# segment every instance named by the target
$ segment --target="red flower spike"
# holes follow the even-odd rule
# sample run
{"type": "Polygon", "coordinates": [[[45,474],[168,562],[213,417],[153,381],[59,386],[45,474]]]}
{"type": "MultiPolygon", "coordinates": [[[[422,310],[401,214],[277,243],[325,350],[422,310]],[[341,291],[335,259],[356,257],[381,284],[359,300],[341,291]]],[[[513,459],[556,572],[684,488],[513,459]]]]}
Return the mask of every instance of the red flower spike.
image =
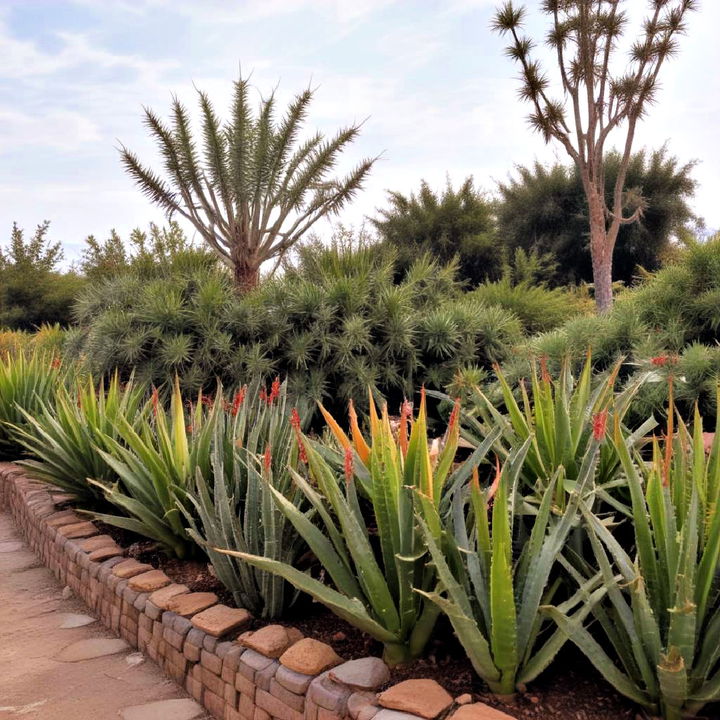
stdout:
{"type": "Polygon", "coordinates": [[[54,369],[59,369],[61,366],[61,361],[59,357],[58,356],[54,356],[51,362],[51,368],[54,369]]]}
{"type": "Polygon", "coordinates": [[[345,477],[347,485],[351,484],[354,474],[354,465],[353,452],[352,448],[349,446],[345,449],[344,466],[345,477]]]}
{"type": "Polygon", "coordinates": [[[472,473],[471,482],[474,490],[479,490],[479,472],[477,466],[472,469],[472,473]]]}
{"type": "Polygon", "coordinates": [[[264,387],[260,390],[259,394],[259,398],[262,402],[266,402],[267,404],[268,399],[268,395],[266,390],[264,387]]]}
{"type": "Polygon", "coordinates": [[[460,409],[460,399],[456,397],[454,404],[453,409],[449,418],[448,427],[448,433],[454,428],[458,421],[460,409]]]}
{"type": "Polygon", "coordinates": [[[412,415],[412,405],[409,401],[404,400],[401,406],[400,412],[399,431],[399,443],[403,457],[407,455],[409,441],[408,434],[408,426],[411,421],[412,415]]]}
{"type": "Polygon", "coordinates": [[[157,388],[153,387],[152,394],[152,398],[153,414],[156,418],[157,414],[159,405],[159,393],[157,388]]]}
{"type": "Polygon", "coordinates": [[[237,416],[238,413],[244,402],[245,397],[247,389],[247,386],[243,386],[240,390],[235,393],[230,411],[233,417],[237,416]]]}
{"type": "Polygon", "coordinates": [[[544,383],[551,383],[551,377],[548,371],[547,364],[547,356],[543,355],[540,359],[541,376],[544,383]]]}
{"type": "Polygon", "coordinates": [[[593,415],[593,436],[596,441],[600,441],[605,438],[608,415],[608,410],[603,410],[593,415]]]}
{"type": "Polygon", "coordinates": [[[270,394],[267,401],[268,405],[272,405],[275,400],[279,397],[280,391],[280,378],[276,377],[272,384],[270,394]]]}
{"type": "Polygon", "coordinates": [[[292,408],[290,421],[295,433],[299,450],[299,458],[304,464],[308,464],[308,456],[303,441],[301,429],[301,421],[296,408],[292,408]]]}

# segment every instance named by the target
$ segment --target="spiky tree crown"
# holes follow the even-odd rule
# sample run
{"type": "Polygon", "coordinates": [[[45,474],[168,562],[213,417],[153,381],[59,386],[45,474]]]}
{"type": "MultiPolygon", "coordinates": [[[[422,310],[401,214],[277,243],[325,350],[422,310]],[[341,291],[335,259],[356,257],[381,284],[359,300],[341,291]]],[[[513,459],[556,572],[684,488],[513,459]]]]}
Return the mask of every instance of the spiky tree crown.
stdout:
{"type": "Polygon", "coordinates": [[[202,122],[202,151],[198,150],[187,110],[177,98],[172,101],[172,122],[166,125],[151,109],[145,108],[145,124],[157,143],[163,159],[165,177],[144,165],[136,155],[123,146],[121,152],[123,165],[145,194],[171,216],[177,214],[188,220],[224,263],[236,271],[244,265],[256,272],[262,262],[279,258],[322,217],[339,212],[361,187],[373,164],[374,159],[363,159],[345,178],[330,177],[341,153],[359,136],[359,125],[350,125],[328,140],[319,132],[300,143],[300,134],[314,92],[308,89],[296,96],[281,119],[277,119],[275,93],[261,101],[257,114],[253,113],[249,99],[250,87],[247,79],[240,78],[235,84],[230,120],[223,125],[206,93],[198,92],[202,122]]]}
{"type": "MultiPolygon", "coordinates": [[[[616,49],[628,25],[627,15],[622,9],[622,0],[543,0],[541,11],[552,19],[546,42],[555,51],[564,100],[559,100],[550,96],[550,79],[539,61],[531,57],[535,42],[522,34],[526,10],[508,1],[497,11],[492,28],[502,35],[509,35],[511,40],[505,52],[522,67],[520,97],[533,105],[529,123],[549,142],[553,139],[560,141],[579,168],[587,173],[587,183],[600,189],[604,188],[603,155],[606,141],[611,131],[626,122],[627,132],[623,157],[629,158],[636,124],[656,98],[659,71],[665,60],[676,52],[678,36],[684,33],[687,14],[697,8],[697,0],[649,0],[649,13],[621,71],[615,72],[616,49]]],[[[633,222],[643,213],[644,205],[638,196],[622,198],[624,173],[620,173],[613,204],[605,212],[619,222],[633,222]],[[622,217],[622,208],[633,205],[630,217],[622,217]]]]}

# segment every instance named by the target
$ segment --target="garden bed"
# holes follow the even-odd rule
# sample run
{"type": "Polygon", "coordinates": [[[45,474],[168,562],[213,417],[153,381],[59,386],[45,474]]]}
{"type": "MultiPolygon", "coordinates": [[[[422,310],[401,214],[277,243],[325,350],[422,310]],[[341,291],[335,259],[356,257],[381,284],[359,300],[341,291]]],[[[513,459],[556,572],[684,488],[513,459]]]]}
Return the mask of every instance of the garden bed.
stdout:
{"type": "MultiPolygon", "coordinates": [[[[610,690],[586,660],[571,647],[567,647],[553,667],[513,702],[503,702],[487,691],[474,672],[449,627],[441,627],[424,658],[392,670],[389,680],[375,689],[381,691],[406,680],[421,678],[435,680],[453,696],[495,708],[513,718],[532,718],[592,720],[629,720],[635,717],[634,705],[610,690]]],[[[110,535],[122,550],[124,556],[151,565],[166,574],[173,583],[186,585],[191,592],[214,592],[225,606],[235,608],[231,596],[209,570],[206,561],[172,559],[158,552],[150,542],[131,533],[96,522],[97,534],[110,535]]],[[[282,624],[299,629],[305,637],[315,638],[331,648],[345,660],[355,660],[369,655],[380,656],[382,648],[378,643],[333,615],[322,606],[302,598],[282,624]]],[[[205,702],[206,707],[224,720],[240,718],[240,693],[222,699],[226,706],[221,713],[219,686],[214,684],[213,675],[222,681],[223,673],[206,675],[209,687],[203,684],[203,666],[186,658],[181,678],[178,668],[166,657],[156,654],[155,660],[193,695],[205,702]],[[229,714],[228,705],[237,708],[237,716],[229,714]],[[194,678],[195,666],[200,667],[199,680],[194,678]]],[[[114,620],[110,612],[108,626],[153,657],[152,645],[143,645],[141,628],[148,625],[148,620],[138,620],[153,613],[148,592],[143,611],[136,611],[143,600],[142,593],[132,601],[138,617],[136,633],[131,632],[134,614],[125,598],[121,605],[129,614],[114,620]]],[[[25,487],[25,503],[29,496],[51,496],[37,486],[18,475],[6,475],[5,504],[15,488],[25,487]]],[[[92,574],[81,572],[74,589],[93,609],[102,611],[102,603],[98,603],[96,590],[90,587],[92,574]]],[[[55,531],[30,514],[19,515],[14,512],[22,531],[29,536],[55,531]],[[27,528],[28,521],[38,525],[34,528],[27,528]]],[[[76,575],[58,566],[57,557],[46,553],[43,560],[71,586],[76,575]]],[[[71,503],[61,502],[53,507],[53,514],[72,511],[71,503]]],[[[242,628],[256,630],[266,624],[253,618],[242,628]]],[[[63,548],[78,555],[74,540],[66,539],[63,548]]],[[[168,625],[163,615],[173,615],[167,611],[152,621],[152,625],[168,625]]],[[[235,645],[207,637],[209,647],[235,645]]],[[[104,565],[122,559],[119,555],[98,565],[97,574],[104,565]]]]}

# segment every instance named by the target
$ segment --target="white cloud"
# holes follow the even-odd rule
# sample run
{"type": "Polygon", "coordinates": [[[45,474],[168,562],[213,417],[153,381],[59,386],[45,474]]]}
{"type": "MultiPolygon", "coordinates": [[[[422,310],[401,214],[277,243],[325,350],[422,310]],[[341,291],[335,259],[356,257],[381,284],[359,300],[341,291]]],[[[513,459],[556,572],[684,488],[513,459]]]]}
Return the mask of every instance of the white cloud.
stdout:
{"type": "Polygon", "coordinates": [[[3,130],[0,134],[0,152],[7,152],[29,147],[52,148],[63,151],[73,151],[86,144],[95,142],[100,136],[98,127],[90,120],[80,114],[61,110],[54,110],[42,115],[33,115],[23,112],[0,108],[0,126],[3,130]]]}
{"type": "MultiPolygon", "coordinates": [[[[246,23],[261,19],[274,18],[297,14],[318,13],[326,16],[344,25],[361,21],[379,11],[398,2],[399,0],[213,0],[143,0],[103,0],[102,5],[104,9],[112,9],[135,15],[145,15],[149,12],[154,11],[179,13],[192,18],[196,22],[208,25],[220,23],[246,23]]],[[[98,9],[98,0],[72,0],[75,4],[98,9]]]]}
{"type": "Polygon", "coordinates": [[[78,33],[60,32],[55,33],[55,37],[62,42],[60,49],[54,53],[40,49],[36,43],[14,37],[4,22],[0,18],[0,77],[18,80],[48,76],[58,75],[74,69],[89,73],[110,69],[127,69],[143,75],[156,77],[178,65],[178,62],[149,60],[133,54],[115,53],[93,44],[83,35],[78,33]]]}

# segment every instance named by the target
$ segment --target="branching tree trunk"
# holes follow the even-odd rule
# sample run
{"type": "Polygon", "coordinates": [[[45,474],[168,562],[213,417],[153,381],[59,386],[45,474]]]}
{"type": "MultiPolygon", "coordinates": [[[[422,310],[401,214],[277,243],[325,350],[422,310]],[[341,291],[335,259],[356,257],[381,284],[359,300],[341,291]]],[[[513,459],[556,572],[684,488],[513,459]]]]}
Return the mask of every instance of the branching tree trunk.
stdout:
{"type": "Polygon", "coordinates": [[[512,38],[506,54],[521,65],[522,77],[521,98],[532,103],[531,125],[542,133],[546,142],[559,141],[578,167],[588,203],[590,224],[589,229],[596,303],[599,312],[606,312],[612,306],[612,256],[621,225],[636,222],[644,212],[645,202],[639,189],[625,189],[625,181],[638,122],[656,97],[659,72],[665,60],[677,51],[677,36],[685,31],[685,15],[696,8],[696,0],[649,0],[650,13],[622,71],[616,74],[613,63],[618,41],[625,32],[627,18],[621,7],[624,0],[543,0],[542,10],[552,20],[547,42],[555,50],[563,101],[550,98],[550,82],[539,62],[531,57],[534,41],[521,35],[525,11],[508,2],[498,10],[493,25],[496,31],[512,38]],[[619,170],[612,195],[606,198],[604,168],[605,148],[609,137],[614,130],[625,133],[619,170]]]}
{"type": "Polygon", "coordinates": [[[293,100],[284,117],[276,121],[276,105],[273,93],[261,102],[257,116],[250,109],[248,81],[241,78],[235,85],[231,121],[222,125],[206,93],[199,93],[203,135],[202,158],[196,147],[187,111],[176,98],[172,105],[172,124],[167,125],[149,109],[145,108],[145,124],[158,143],[167,177],[163,177],[141,163],[137,156],[121,146],[122,163],[144,193],[170,216],[178,214],[188,221],[232,273],[238,291],[247,292],[259,283],[261,265],[268,260],[278,263],[283,256],[320,218],[337,213],[359,191],[375,160],[364,159],[344,178],[328,178],[340,155],[359,135],[358,124],[344,129],[328,140],[319,132],[298,144],[299,136],[313,93],[307,89],[293,100]]]}

